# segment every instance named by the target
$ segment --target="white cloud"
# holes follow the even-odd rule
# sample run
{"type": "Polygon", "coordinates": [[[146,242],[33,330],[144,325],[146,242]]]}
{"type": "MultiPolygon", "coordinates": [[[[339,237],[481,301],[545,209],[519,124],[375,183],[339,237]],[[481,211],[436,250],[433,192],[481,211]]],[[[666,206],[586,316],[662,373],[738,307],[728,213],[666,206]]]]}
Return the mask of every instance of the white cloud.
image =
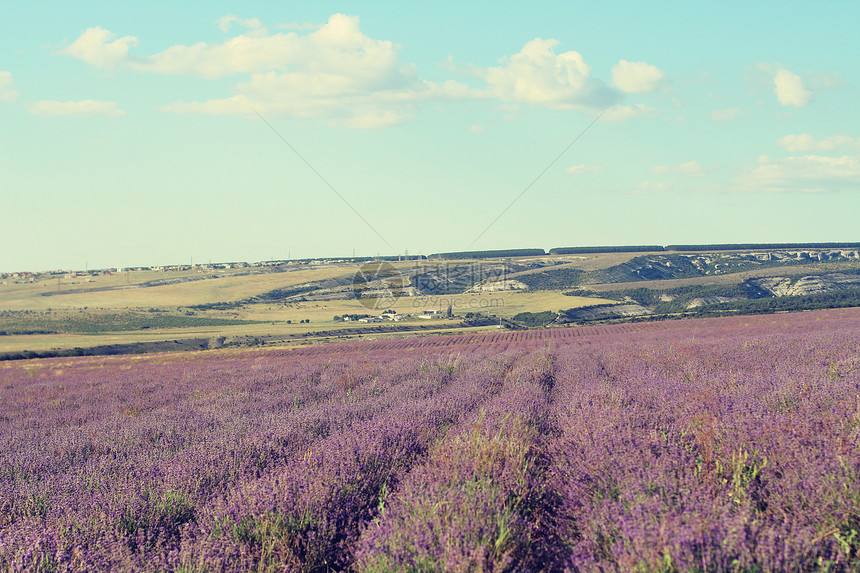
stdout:
{"type": "Polygon", "coordinates": [[[776,71],[773,78],[774,86],[774,91],[780,104],[787,106],[804,107],[809,104],[812,98],[812,92],[806,88],[802,79],[797,75],[785,69],[781,68],[776,71]]]}
{"type": "Polygon", "coordinates": [[[591,75],[591,69],[578,52],[570,51],[555,55],[553,49],[560,43],[554,39],[545,40],[538,38],[527,43],[519,53],[502,60],[502,66],[489,68],[478,72],[484,78],[492,95],[507,102],[521,102],[565,109],[588,107],[605,107],[617,101],[619,95],[591,75]]]}
{"type": "Polygon", "coordinates": [[[777,144],[783,147],[788,151],[793,152],[807,152],[815,149],[815,142],[813,137],[809,134],[791,134],[780,138],[777,142],[777,144]]]}
{"type": "Polygon", "coordinates": [[[190,46],[177,45],[131,65],[138,70],[216,79],[236,74],[267,74],[279,72],[296,79],[295,84],[310,82],[318,87],[303,85],[302,91],[328,90],[332,86],[339,84],[346,90],[359,84],[364,88],[391,87],[406,80],[415,71],[409,66],[399,66],[399,47],[391,42],[372,39],[361,33],[359,18],[335,13],[324,26],[309,34],[301,35],[294,32],[270,35],[242,34],[219,44],[198,43],[190,46]]]}
{"type": "Polygon", "coordinates": [[[13,88],[14,84],[14,78],[10,71],[0,71],[0,101],[10,102],[15,101],[19,93],[13,88]]]}
{"type": "Polygon", "coordinates": [[[480,125],[474,124],[469,127],[469,131],[474,134],[482,134],[486,132],[486,128],[485,127],[480,125]]]}
{"type": "Polygon", "coordinates": [[[790,152],[830,151],[841,149],[860,149],[860,138],[856,138],[848,136],[842,135],[831,136],[816,140],[809,134],[790,134],[779,139],[776,143],[790,152]]]}
{"type": "Polygon", "coordinates": [[[559,109],[606,109],[605,119],[616,121],[655,112],[642,104],[616,105],[623,95],[621,88],[632,93],[652,90],[666,77],[659,69],[641,62],[620,62],[613,73],[619,87],[611,87],[592,76],[591,69],[578,52],[553,53],[558,41],[537,39],[527,43],[519,53],[502,60],[502,65],[484,70],[471,69],[486,81],[485,89],[475,89],[456,81],[432,82],[419,77],[414,65],[400,62],[398,44],[365,36],[356,17],[334,13],[322,27],[299,25],[297,31],[269,33],[257,18],[243,19],[231,14],[216,21],[224,32],[238,24],[247,30],[220,42],[172,46],[151,56],[129,57],[129,48],[137,44],[137,38],[128,36],[116,40],[114,34],[101,28],[90,28],[60,53],[81,59],[98,68],[112,68],[122,65],[137,71],[215,79],[238,76],[231,95],[204,101],[176,101],[160,107],[166,112],[248,116],[255,111],[292,117],[323,119],[335,124],[366,128],[390,125],[409,119],[417,103],[455,99],[496,97],[507,104],[528,103],[559,109]]]}
{"type": "Polygon", "coordinates": [[[620,60],[612,69],[612,80],[611,84],[616,88],[625,93],[641,93],[653,91],[666,79],[665,73],[654,66],[643,62],[631,62],[624,60],[620,60]]]}
{"type": "Polygon", "coordinates": [[[649,171],[653,174],[679,174],[691,176],[699,176],[703,175],[702,168],[698,161],[694,160],[671,167],[665,166],[655,166],[649,171]]]}
{"type": "Polygon", "coordinates": [[[412,105],[424,101],[471,97],[476,93],[463,84],[452,81],[440,84],[420,79],[412,65],[402,65],[399,60],[399,47],[390,42],[371,39],[361,32],[358,18],[335,14],[318,31],[302,36],[294,33],[257,37],[242,35],[216,45],[175,46],[137,66],[138,69],[215,78],[234,73],[250,73],[250,79],[236,84],[233,97],[200,102],[175,102],[160,108],[173,113],[198,113],[222,115],[248,114],[254,111],[303,118],[317,118],[354,128],[377,128],[398,123],[410,118],[412,105]]]}
{"type": "Polygon", "coordinates": [[[45,116],[91,115],[117,117],[127,115],[124,111],[118,108],[116,102],[85,100],[80,101],[69,101],[65,102],[53,101],[40,101],[30,106],[29,110],[31,114],[45,116]]]}
{"type": "Polygon", "coordinates": [[[723,109],[714,110],[711,115],[711,118],[713,121],[724,122],[730,121],[740,116],[742,112],[739,108],[727,108],[723,109]]]}
{"type": "Polygon", "coordinates": [[[839,157],[829,157],[817,155],[790,156],[776,161],[764,156],[760,157],[757,164],[741,171],[734,183],[736,189],[744,191],[794,192],[821,192],[845,190],[860,190],[860,160],[856,157],[847,156],[839,157]]]}
{"type": "Polygon", "coordinates": [[[95,67],[111,69],[127,61],[130,47],[137,45],[138,39],[133,36],[126,36],[113,41],[114,34],[100,27],[88,28],[75,42],[57,53],[77,58],[95,67]]]}
{"type": "Polygon", "coordinates": [[[322,25],[305,22],[300,23],[290,23],[280,24],[276,25],[276,28],[281,29],[300,31],[303,31],[319,29],[322,25]]]}
{"type": "Polygon", "coordinates": [[[326,119],[332,124],[363,129],[379,128],[400,123],[411,118],[411,109],[414,104],[425,101],[462,97],[468,89],[455,83],[439,85],[419,80],[399,89],[381,90],[364,89],[354,84],[350,85],[349,78],[334,75],[314,76],[307,74],[278,74],[271,72],[267,74],[254,74],[249,82],[240,83],[236,88],[241,93],[229,98],[199,102],[176,102],[160,107],[164,111],[175,113],[194,113],[220,115],[251,115],[255,112],[301,118],[326,119]]]}
{"type": "Polygon", "coordinates": [[[175,45],[159,53],[131,64],[135,70],[177,75],[195,76],[210,79],[216,79],[239,73],[252,73],[284,68],[302,58],[301,42],[296,34],[279,34],[268,36],[260,36],[252,34],[242,34],[219,44],[212,44],[201,42],[189,46],[175,45]]]}
{"type": "Polygon", "coordinates": [[[844,80],[840,74],[815,71],[806,71],[801,74],[795,73],[778,63],[758,63],[744,70],[744,77],[748,84],[750,93],[754,95],[758,95],[771,91],[775,94],[778,102],[784,106],[805,107],[811,103],[819,91],[837,89],[844,85],[844,80]]]}
{"type": "Polygon", "coordinates": [[[256,18],[242,19],[234,15],[227,15],[219,18],[218,23],[219,28],[224,32],[228,32],[232,23],[236,23],[243,27],[251,29],[257,29],[262,28],[262,24],[260,20],[256,18]]]}
{"type": "Polygon", "coordinates": [[[253,115],[255,111],[260,113],[301,118],[326,119],[332,124],[361,129],[372,129],[390,126],[412,118],[411,108],[414,104],[424,101],[461,97],[465,88],[460,85],[438,85],[420,80],[400,90],[346,90],[338,81],[338,77],[323,77],[314,83],[307,75],[269,73],[253,75],[249,82],[239,84],[237,90],[241,93],[229,98],[199,102],[176,102],[160,107],[164,111],[175,113],[193,113],[219,115],[253,115]]]}
{"type": "Polygon", "coordinates": [[[621,121],[645,115],[652,115],[656,113],[655,109],[649,106],[642,104],[623,105],[619,104],[611,107],[606,110],[601,117],[606,121],[621,121]]]}

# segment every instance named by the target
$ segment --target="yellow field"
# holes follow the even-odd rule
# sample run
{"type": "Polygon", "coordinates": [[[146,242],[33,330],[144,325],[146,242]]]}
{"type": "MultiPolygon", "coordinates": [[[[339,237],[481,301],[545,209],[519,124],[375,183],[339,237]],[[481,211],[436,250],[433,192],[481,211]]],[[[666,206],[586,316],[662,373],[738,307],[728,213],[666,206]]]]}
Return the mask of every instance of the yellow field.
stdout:
{"type": "Polygon", "coordinates": [[[0,309],[35,310],[81,308],[161,308],[240,300],[272,290],[313,281],[341,277],[351,277],[355,268],[335,267],[321,268],[301,269],[285,272],[214,278],[207,277],[215,273],[199,272],[183,272],[157,273],[149,271],[138,271],[111,276],[99,277],[88,283],[82,278],[60,279],[59,289],[56,279],[27,284],[14,284],[0,285],[0,309]],[[176,284],[139,288],[121,288],[92,292],[80,292],[85,289],[108,287],[132,287],[148,281],[164,279],[180,279],[189,277],[203,279],[176,284]],[[42,295],[57,292],[61,294],[42,295]]]}
{"type": "Polygon", "coordinates": [[[645,254],[646,253],[606,253],[571,255],[555,255],[544,257],[542,259],[551,260],[556,263],[553,267],[534,269],[513,273],[508,273],[507,278],[515,279],[520,276],[545,272],[550,270],[569,268],[587,271],[605,269],[628,261],[637,256],[645,254]]]}
{"type": "MultiPolygon", "coordinates": [[[[0,337],[0,352],[10,352],[27,350],[38,351],[107,345],[195,338],[230,337],[286,337],[326,331],[335,331],[360,328],[387,327],[394,325],[419,329],[426,326],[457,328],[466,312],[480,312],[509,319],[519,312],[553,311],[609,301],[600,299],[564,296],[557,292],[539,292],[535,293],[499,293],[492,295],[453,297],[451,302],[455,316],[451,319],[420,319],[416,316],[396,323],[389,321],[383,323],[337,322],[333,321],[334,315],[355,314],[378,315],[380,311],[367,309],[354,300],[292,303],[285,305],[256,305],[228,312],[209,311],[198,313],[199,316],[223,317],[228,316],[242,319],[266,321],[259,324],[191,327],[91,334],[12,335],[0,337]],[[299,323],[306,319],[311,322],[299,323]]],[[[400,313],[416,314],[427,308],[439,308],[426,304],[424,297],[403,297],[392,307],[400,313]]]]}
{"type": "MultiPolygon", "coordinates": [[[[259,324],[202,326],[88,334],[0,335],[0,352],[33,351],[197,338],[228,337],[268,337],[285,338],[338,330],[398,326],[419,330],[425,326],[457,328],[468,312],[510,318],[521,312],[555,311],[608,301],[595,298],[567,297],[556,291],[509,292],[407,297],[381,301],[348,299],[327,301],[275,302],[268,304],[250,304],[225,310],[193,310],[193,316],[263,321],[259,324]],[[367,323],[334,321],[334,317],[352,314],[377,316],[388,307],[403,315],[412,315],[399,322],[367,323]],[[428,320],[417,317],[425,310],[447,311],[449,304],[454,315],[452,319],[436,318],[428,320]]],[[[277,289],[287,288],[313,281],[340,279],[348,286],[359,266],[340,264],[248,275],[246,269],[207,271],[198,270],[165,272],[132,271],[97,277],[61,277],[29,283],[13,279],[0,286],[0,310],[50,312],[58,321],[65,316],[86,316],[119,311],[161,309],[173,314],[190,312],[186,307],[202,304],[239,301],[277,289]],[[188,281],[156,286],[136,286],[147,282],[167,279],[188,281]]],[[[416,262],[392,263],[392,267],[405,272],[414,268],[416,262]]],[[[583,258],[565,257],[571,266],[598,262],[583,258]]]]}

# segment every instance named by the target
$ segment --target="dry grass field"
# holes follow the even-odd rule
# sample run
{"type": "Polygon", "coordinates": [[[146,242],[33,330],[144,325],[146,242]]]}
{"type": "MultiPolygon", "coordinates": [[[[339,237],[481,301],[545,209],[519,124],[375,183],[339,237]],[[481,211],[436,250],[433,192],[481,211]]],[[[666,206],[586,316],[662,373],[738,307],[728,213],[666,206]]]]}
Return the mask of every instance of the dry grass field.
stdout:
{"type": "Polygon", "coordinates": [[[238,270],[211,272],[186,271],[168,272],[137,271],[97,277],[88,282],[83,277],[44,280],[32,283],[0,285],[0,309],[35,310],[82,308],[124,308],[173,307],[239,300],[277,289],[308,282],[341,277],[351,277],[356,267],[303,268],[291,271],[247,275],[238,270]],[[157,286],[139,286],[151,281],[172,279],[188,281],[157,286]]]}
{"type": "MultiPolygon", "coordinates": [[[[166,271],[130,271],[98,276],[40,276],[33,281],[17,278],[0,280],[0,353],[29,351],[40,352],[100,346],[173,341],[210,340],[221,337],[243,345],[247,339],[282,344],[301,344],[338,337],[404,336],[410,332],[471,331],[495,326],[467,326],[463,321],[478,314],[486,318],[510,320],[520,313],[554,312],[616,301],[600,298],[602,292],[636,288],[667,289],[684,286],[736,284],[753,277],[814,274],[857,271],[857,261],[762,268],[716,276],[588,285],[594,297],[577,297],[561,294],[571,289],[507,291],[428,296],[406,296],[380,300],[352,298],[353,281],[359,272],[368,272],[368,267],[353,263],[329,263],[276,269],[260,268],[166,271]],[[397,322],[364,323],[334,319],[348,315],[377,316],[389,307],[405,318],[397,322]],[[443,314],[428,320],[419,316],[430,309],[443,314]],[[308,285],[321,289],[306,297],[302,294],[308,285]],[[452,318],[443,318],[450,306],[452,318]]],[[[515,263],[543,265],[537,268],[506,275],[509,279],[556,269],[602,270],[622,263],[643,253],[603,253],[599,254],[553,255],[515,259],[515,263]]],[[[452,262],[416,261],[384,263],[388,271],[408,277],[434,265],[487,264],[486,260],[452,262]]]]}
{"type": "MultiPolygon", "coordinates": [[[[0,337],[0,352],[43,351],[188,339],[260,337],[286,340],[292,338],[307,341],[339,331],[361,331],[360,336],[402,336],[404,330],[425,331],[429,326],[435,333],[444,330],[465,331],[462,321],[467,313],[479,313],[508,319],[521,312],[553,311],[609,301],[601,299],[563,296],[560,291],[508,292],[436,296],[407,296],[375,305],[373,300],[294,301],[289,298],[279,302],[246,304],[219,310],[189,308],[197,305],[241,301],[278,289],[286,289],[315,281],[334,279],[348,285],[359,267],[353,264],[338,264],[276,272],[250,274],[244,269],[209,271],[128,271],[107,276],[41,279],[34,282],[10,281],[0,286],[0,332],[11,331],[0,337]],[[76,324],[88,320],[94,323],[116,321],[127,314],[143,320],[152,317],[155,326],[128,330],[121,324],[110,325],[102,331],[80,332],[72,326],[55,333],[37,333],[46,330],[53,331],[51,324],[76,324]],[[408,316],[396,324],[397,333],[391,333],[394,323],[388,321],[377,324],[335,321],[335,315],[379,315],[386,307],[408,316]],[[179,320],[188,316],[189,326],[159,328],[158,319],[165,314],[179,320]],[[424,310],[446,311],[450,304],[453,318],[418,319],[424,310]],[[250,321],[243,324],[190,324],[203,319],[250,321]],[[9,325],[28,324],[33,323],[31,334],[15,334],[9,325]],[[145,286],[156,281],[174,283],[145,286]]],[[[406,273],[415,263],[395,263],[391,266],[406,273]]],[[[572,265],[588,262],[573,260],[572,265]]]]}

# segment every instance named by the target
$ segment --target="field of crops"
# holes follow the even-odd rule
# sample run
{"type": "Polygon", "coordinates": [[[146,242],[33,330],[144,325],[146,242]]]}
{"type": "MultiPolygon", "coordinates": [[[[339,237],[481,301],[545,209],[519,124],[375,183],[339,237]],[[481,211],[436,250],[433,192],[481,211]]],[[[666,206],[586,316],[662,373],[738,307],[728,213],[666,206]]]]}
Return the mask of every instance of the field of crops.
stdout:
{"type": "Polygon", "coordinates": [[[0,571],[142,570],[147,571],[690,571],[857,570],[860,565],[860,308],[806,313],[322,345],[292,350],[221,350],[196,353],[9,362],[0,364],[0,571]]]}

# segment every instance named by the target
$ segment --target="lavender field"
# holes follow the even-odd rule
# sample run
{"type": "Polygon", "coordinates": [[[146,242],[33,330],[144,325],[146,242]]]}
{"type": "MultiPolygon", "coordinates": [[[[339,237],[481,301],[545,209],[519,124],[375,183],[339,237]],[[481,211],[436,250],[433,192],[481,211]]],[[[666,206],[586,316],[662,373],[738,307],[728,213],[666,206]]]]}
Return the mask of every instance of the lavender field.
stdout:
{"type": "Polygon", "coordinates": [[[225,350],[197,353],[9,362],[0,364],[0,570],[5,571],[672,571],[856,571],[860,566],[860,308],[808,313],[324,345],[292,350],[225,350]]]}

